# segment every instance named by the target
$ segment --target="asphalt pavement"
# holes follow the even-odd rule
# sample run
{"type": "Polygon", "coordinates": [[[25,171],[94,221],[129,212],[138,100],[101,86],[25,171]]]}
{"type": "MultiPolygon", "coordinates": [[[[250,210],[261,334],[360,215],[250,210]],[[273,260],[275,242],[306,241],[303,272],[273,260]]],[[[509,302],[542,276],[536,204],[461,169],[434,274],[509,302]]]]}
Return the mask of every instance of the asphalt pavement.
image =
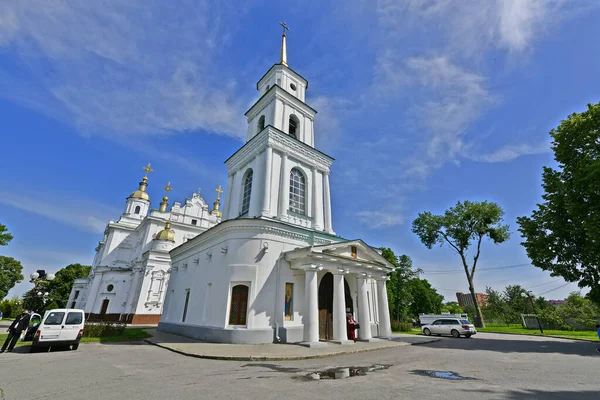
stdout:
{"type": "Polygon", "coordinates": [[[310,360],[265,362],[221,361],[188,357],[148,344],[87,344],[74,351],[28,354],[26,348],[18,348],[15,354],[0,354],[0,400],[51,399],[227,399],[372,399],[593,399],[600,398],[600,355],[595,351],[596,343],[547,338],[490,334],[480,334],[471,339],[442,338],[439,342],[310,360]],[[336,375],[342,376],[355,375],[342,379],[325,379],[336,375]],[[445,379],[434,377],[438,374],[447,378],[463,377],[467,379],[445,379]],[[444,374],[451,371],[457,375],[444,374]]]}

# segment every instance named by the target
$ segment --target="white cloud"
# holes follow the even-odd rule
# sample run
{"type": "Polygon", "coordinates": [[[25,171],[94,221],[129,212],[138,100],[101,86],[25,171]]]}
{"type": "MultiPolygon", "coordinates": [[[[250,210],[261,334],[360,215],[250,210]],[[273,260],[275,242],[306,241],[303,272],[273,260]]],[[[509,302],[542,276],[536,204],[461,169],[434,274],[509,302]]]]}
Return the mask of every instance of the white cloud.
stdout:
{"type": "Polygon", "coordinates": [[[551,144],[549,140],[545,140],[541,142],[533,145],[524,143],[520,144],[512,144],[506,145],[490,153],[478,153],[471,150],[464,154],[465,157],[475,161],[490,163],[495,163],[511,161],[522,156],[541,154],[548,153],[551,151],[551,144]]]}
{"type": "Polygon", "coordinates": [[[432,1],[428,0],[383,0],[378,3],[378,12],[381,21],[392,35],[404,34],[407,28],[433,33],[446,38],[444,45],[447,49],[469,56],[478,56],[481,51],[496,48],[518,53],[528,50],[539,38],[549,30],[550,25],[563,17],[561,14],[581,7],[580,2],[567,2],[560,0],[463,0],[459,1],[447,0],[432,1]]]}
{"type": "Polygon", "coordinates": [[[356,214],[364,225],[368,227],[373,229],[390,227],[400,225],[404,222],[405,218],[402,214],[398,212],[376,211],[361,211],[356,214]]]}
{"type": "Polygon", "coordinates": [[[78,228],[83,231],[98,233],[103,232],[109,219],[120,213],[117,210],[110,207],[87,200],[84,202],[71,202],[63,200],[69,196],[58,199],[48,195],[39,193],[31,194],[17,194],[13,192],[0,192],[0,203],[9,206],[42,216],[49,219],[78,228]],[[80,204],[85,204],[85,208],[82,208],[80,204]]]}
{"type": "Polygon", "coordinates": [[[229,23],[222,20],[231,12],[225,3],[219,2],[218,8],[209,1],[184,1],[175,6],[160,1],[115,0],[101,2],[79,1],[41,3],[36,6],[29,2],[3,2],[0,6],[0,48],[4,46],[13,50],[27,75],[35,77],[26,81],[14,74],[0,73],[0,94],[74,125],[87,134],[101,134],[110,136],[164,134],[201,130],[237,137],[244,133],[243,107],[246,103],[235,90],[237,83],[223,80],[219,75],[217,59],[223,56],[220,52],[228,37],[223,28],[231,29],[229,23]],[[22,88],[33,87],[38,94],[27,96],[22,88]]]}

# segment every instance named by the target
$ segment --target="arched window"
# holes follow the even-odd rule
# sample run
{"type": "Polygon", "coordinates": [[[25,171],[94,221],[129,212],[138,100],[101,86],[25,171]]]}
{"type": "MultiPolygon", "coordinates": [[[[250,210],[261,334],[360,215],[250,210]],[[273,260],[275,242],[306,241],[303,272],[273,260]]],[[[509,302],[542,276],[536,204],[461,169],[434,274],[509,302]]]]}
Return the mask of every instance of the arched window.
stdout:
{"type": "Polygon", "coordinates": [[[261,115],[258,121],[258,132],[261,132],[265,127],[265,116],[263,115],[261,115]]]}
{"type": "Polygon", "coordinates": [[[296,213],[302,214],[306,214],[305,203],[305,198],[306,180],[302,172],[299,169],[295,168],[291,170],[290,177],[289,205],[290,210],[296,213]]]}
{"type": "Polygon", "coordinates": [[[135,214],[139,214],[141,209],[141,208],[140,206],[136,206],[134,212],[135,214]]]}
{"type": "Polygon", "coordinates": [[[229,325],[246,325],[246,319],[248,296],[249,288],[245,285],[237,285],[232,288],[231,299],[230,311],[229,318],[229,325]]]}
{"type": "Polygon", "coordinates": [[[299,122],[298,118],[294,115],[292,113],[289,118],[289,129],[288,131],[290,136],[297,138],[297,133],[299,126],[299,122]]]}
{"type": "Polygon", "coordinates": [[[251,195],[252,184],[253,172],[251,168],[246,174],[244,179],[243,190],[242,206],[240,215],[247,214],[249,211],[251,195]]]}

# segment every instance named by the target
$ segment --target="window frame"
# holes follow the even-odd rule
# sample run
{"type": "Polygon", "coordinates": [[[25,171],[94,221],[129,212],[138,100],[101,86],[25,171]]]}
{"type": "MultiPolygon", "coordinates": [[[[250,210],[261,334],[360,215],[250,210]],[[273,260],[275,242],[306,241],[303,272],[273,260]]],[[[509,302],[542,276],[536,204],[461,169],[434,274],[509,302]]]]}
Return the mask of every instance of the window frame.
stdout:
{"type": "Polygon", "coordinates": [[[62,325],[63,320],[64,321],[66,313],[63,311],[60,311],[56,312],[50,312],[46,317],[44,320],[43,325],[53,326],[57,326],[62,325]],[[55,314],[57,315],[62,314],[60,321],[57,323],[49,323],[47,322],[50,317],[54,315],[55,314]]]}
{"type": "Polygon", "coordinates": [[[307,180],[306,176],[301,169],[295,167],[290,170],[289,181],[288,210],[297,214],[306,216],[307,214],[306,194],[307,190],[307,180]],[[293,179],[298,176],[298,180],[293,179]],[[296,188],[295,182],[298,184],[296,188]]]}
{"type": "Polygon", "coordinates": [[[241,203],[240,216],[248,214],[250,210],[251,202],[252,189],[253,177],[253,171],[250,167],[244,175],[244,178],[242,184],[242,196],[241,203]]]}
{"type": "Polygon", "coordinates": [[[296,139],[298,139],[298,134],[300,130],[300,121],[298,117],[294,114],[290,114],[288,120],[288,135],[296,139]],[[294,132],[291,132],[292,122],[293,120],[294,124],[294,132]]]}
{"type": "Polygon", "coordinates": [[[265,116],[263,115],[261,115],[258,120],[257,127],[257,132],[260,132],[265,129],[266,125],[265,124],[265,116]]]}
{"type": "Polygon", "coordinates": [[[247,326],[248,308],[249,290],[250,288],[248,284],[242,283],[236,283],[231,287],[230,294],[230,300],[228,318],[228,326],[247,326]],[[241,289],[242,293],[235,294],[236,287],[241,289]],[[235,314],[233,313],[235,305],[237,305],[237,313],[235,314]],[[245,287],[245,295],[243,291],[245,287]]]}
{"type": "Polygon", "coordinates": [[[134,214],[140,214],[141,212],[141,206],[137,205],[134,209],[134,214]]]}

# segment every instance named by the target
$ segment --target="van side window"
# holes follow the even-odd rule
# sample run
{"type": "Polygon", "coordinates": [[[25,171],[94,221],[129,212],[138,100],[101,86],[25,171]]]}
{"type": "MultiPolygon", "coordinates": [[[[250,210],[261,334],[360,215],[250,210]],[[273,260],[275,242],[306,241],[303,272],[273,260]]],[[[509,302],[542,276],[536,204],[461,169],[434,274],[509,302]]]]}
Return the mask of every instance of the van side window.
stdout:
{"type": "Polygon", "coordinates": [[[63,312],[51,312],[46,319],[44,323],[44,325],[61,325],[64,318],[65,313],[63,312]]]}
{"type": "Polygon", "coordinates": [[[437,320],[431,325],[442,325],[442,320],[437,320]]]}
{"type": "Polygon", "coordinates": [[[82,317],[82,313],[80,312],[69,312],[66,319],[65,325],[76,325],[81,324],[83,319],[82,317]]]}

